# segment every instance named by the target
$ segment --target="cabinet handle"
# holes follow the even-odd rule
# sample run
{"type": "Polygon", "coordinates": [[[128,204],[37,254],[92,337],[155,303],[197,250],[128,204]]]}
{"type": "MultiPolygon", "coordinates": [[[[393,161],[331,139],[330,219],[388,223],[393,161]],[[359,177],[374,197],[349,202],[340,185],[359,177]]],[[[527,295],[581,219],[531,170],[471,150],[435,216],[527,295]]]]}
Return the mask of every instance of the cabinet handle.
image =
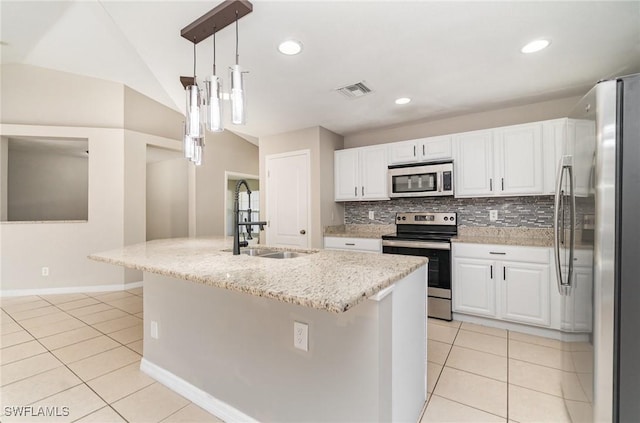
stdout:
{"type": "Polygon", "coordinates": [[[423,143],[422,148],[423,151],[422,152],[424,157],[426,154],[425,146],[423,143]]]}
{"type": "Polygon", "coordinates": [[[355,246],[355,243],[345,243],[346,246],[355,246]]]}
{"type": "Polygon", "coordinates": [[[490,279],[493,279],[493,265],[490,265],[490,279]]]}
{"type": "Polygon", "coordinates": [[[494,190],[493,189],[492,184],[492,178],[490,178],[490,191],[494,190]]]}
{"type": "Polygon", "coordinates": [[[504,190],[504,178],[501,178],[501,188],[503,192],[504,190]]]}
{"type": "Polygon", "coordinates": [[[358,186],[354,187],[354,196],[357,196],[357,187],[358,186]]]}
{"type": "Polygon", "coordinates": [[[506,267],[503,267],[503,280],[506,281],[506,267]]]}
{"type": "Polygon", "coordinates": [[[362,196],[364,196],[365,195],[364,186],[362,186],[362,196]]]}
{"type": "Polygon", "coordinates": [[[491,251],[490,254],[495,255],[506,255],[506,253],[504,252],[497,252],[491,251]]]}
{"type": "Polygon", "coordinates": [[[414,144],[413,149],[413,154],[415,158],[416,156],[416,147],[414,144]]]}

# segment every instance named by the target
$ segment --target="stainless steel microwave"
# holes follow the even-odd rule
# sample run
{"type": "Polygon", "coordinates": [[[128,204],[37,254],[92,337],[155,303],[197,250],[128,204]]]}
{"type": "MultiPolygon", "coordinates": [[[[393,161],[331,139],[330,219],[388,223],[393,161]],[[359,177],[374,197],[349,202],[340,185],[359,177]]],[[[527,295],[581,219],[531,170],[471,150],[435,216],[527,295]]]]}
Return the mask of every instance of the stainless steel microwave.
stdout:
{"type": "Polygon", "coordinates": [[[449,196],[454,194],[453,189],[453,162],[445,162],[443,163],[432,163],[413,165],[390,166],[388,172],[389,198],[414,197],[441,196],[449,196]]]}

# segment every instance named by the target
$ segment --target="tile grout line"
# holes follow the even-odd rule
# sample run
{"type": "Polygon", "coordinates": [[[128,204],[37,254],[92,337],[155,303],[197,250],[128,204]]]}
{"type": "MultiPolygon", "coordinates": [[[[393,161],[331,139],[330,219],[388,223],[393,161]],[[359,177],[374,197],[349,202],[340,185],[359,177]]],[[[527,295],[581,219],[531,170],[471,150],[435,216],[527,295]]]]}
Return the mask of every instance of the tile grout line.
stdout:
{"type": "Polygon", "coordinates": [[[494,413],[474,406],[467,404],[461,402],[450,398],[445,397],[440,395],[432,394],[432,396],[434,395],[449,401],[454,402],[456,403],[472,409],[480,411],[484,413],[492,415],[498,417],[502,419],[505,419],[505,423],[509,419],[494,413]]]}
{"type": "MultiPolygon", "coordinates": [[[[50,354],[59,362],[69,371],[81,381],[81,383],[72,387],[66,389],[37,400],[30,404],[32,404],[38,401],[44,400],[60,393],[71,389],[84,384],[87,388],[91,391],[99,398],[119,416],[126,422],[129,421],[123,416],[107,401],[94,390],[88,383],[88,381],[86,381],[75,372],[65,363],[61,360],[50,350],[46,346],[40,342],[39,338],[34,336],[30,331],[25,328],[10,315],[8,316],[25,331],[31,336],[50,354]]],[[[75,420],[76,421],[89,415],[96,411],[97,411],[105,407],[101,407],[97,410],[94,410],[84,416],[82,416],[75,420]]],[[[95,330],[108,336],[101,331],[88,324],[89,323],[81,322],[84,324],[91,327],[95,330]]],[[[129,365],[126,365],[107,373],[108,374],[121,369],[129,365]]],[[[55,305],[44,299],[46,301],[63,312],[69,314],[65,311],[60,309],[55,305]]],[[[125,345],[114,339],[114,341],[127,348],[133,350],[125,345]]],[[[45,373],[45,371],[28,377],[35,376],[39,374],[45,373]]],[[[95,379],[105,375],[100,375],[93,379],[95,379]]],[[[92,357],[101,353],[90,356],[92,357]]],[[[69,345],[74,345],[79,343],[71,344],[69,345]]],[[[24,378],[23,381],[29,378],[24,378]]],[[[112,340],[114,338],[108,337],[112,340]]],[[[135,353],[139,355],[138,353],[134,351],[135,353]]],[[[50,369],[46,371],[54,370],[50,369]]],[[[131,315],[130,313],[126,312],[127,313],[131,315]]],[[[126,395],[128,396],[132,394],[126,395]]],[[[52,335],[58,335],[54,334],[52,335]]],[[[111,350],[106,351],[112,351],[111,350]]]]}

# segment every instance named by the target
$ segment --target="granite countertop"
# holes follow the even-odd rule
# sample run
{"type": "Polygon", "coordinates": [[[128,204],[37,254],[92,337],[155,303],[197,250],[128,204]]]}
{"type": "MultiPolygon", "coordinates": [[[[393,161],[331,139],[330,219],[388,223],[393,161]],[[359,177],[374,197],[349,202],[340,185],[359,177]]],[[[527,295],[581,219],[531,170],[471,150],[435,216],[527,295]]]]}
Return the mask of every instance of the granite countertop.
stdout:
{"type": "Polygon", "coordinates": [[[325,228],[324,236],[333,237],[348,237],[359,238],[380,239],[382,235],[396,232],[396,225],[394,224],[389,225],[385,224],[348,224],[346,225],[329,226],[325,228]]]}
{"type": "MultiPolygon", "coordinates": [[[[231,238],[188,238],[157,240],[90,255],[90,259],[221,288],[337,313],[344,312],[406,276],[426,263],[428,259],[420,257],[325,250],[308,250],[312,254],[290,259],[276,259],[244,255],[234,256],[231,252],[232,242],[231,238]]],[[[272,248],[264,245],[255,248],[272,248]]]]}
{"type": "Polygon", "coordinates": [[[554,240],[553,229],[497,227],[459,227],[457,236],[452,238],[451,242],[504,245],[542,247],[552,247],[554,240]]]}

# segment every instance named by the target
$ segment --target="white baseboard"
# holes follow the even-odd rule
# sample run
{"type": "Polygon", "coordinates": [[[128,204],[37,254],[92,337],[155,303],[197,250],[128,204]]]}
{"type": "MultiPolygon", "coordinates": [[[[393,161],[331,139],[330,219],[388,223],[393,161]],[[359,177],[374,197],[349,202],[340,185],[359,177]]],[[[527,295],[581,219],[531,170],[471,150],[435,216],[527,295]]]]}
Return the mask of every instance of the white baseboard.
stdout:
{"type": "Polygon", "coordinates": [[[92,286],[65,287],[55,288],[27,289],[1,290],[0,293],[0,297],[13,297],[39,295],[50,295],[61,294],[82,293],[115,291],[122,291],[136,288],[144,286],[142,281],[123,284],[100,285],[92,286]]]}
{"type": "Polygon", "coordinates": [[[152,363],[144,358],[141,359],[140,370],[165,386],[188,399],[195,404],[216,416],[226,422],[259,422],[228,404],[212,396],[206,392],[168,371],[152,363]]]}
{"type": "Polygon", "coordinates": [[[471,323],[528,334],[568,342],[587,342],[589,339],[589,335],[585,333],[569,333],[554,329],[544,328],[500,320],[469,315],[461,313],[453,313],[453,319],[459,321],[471,323]]]}

